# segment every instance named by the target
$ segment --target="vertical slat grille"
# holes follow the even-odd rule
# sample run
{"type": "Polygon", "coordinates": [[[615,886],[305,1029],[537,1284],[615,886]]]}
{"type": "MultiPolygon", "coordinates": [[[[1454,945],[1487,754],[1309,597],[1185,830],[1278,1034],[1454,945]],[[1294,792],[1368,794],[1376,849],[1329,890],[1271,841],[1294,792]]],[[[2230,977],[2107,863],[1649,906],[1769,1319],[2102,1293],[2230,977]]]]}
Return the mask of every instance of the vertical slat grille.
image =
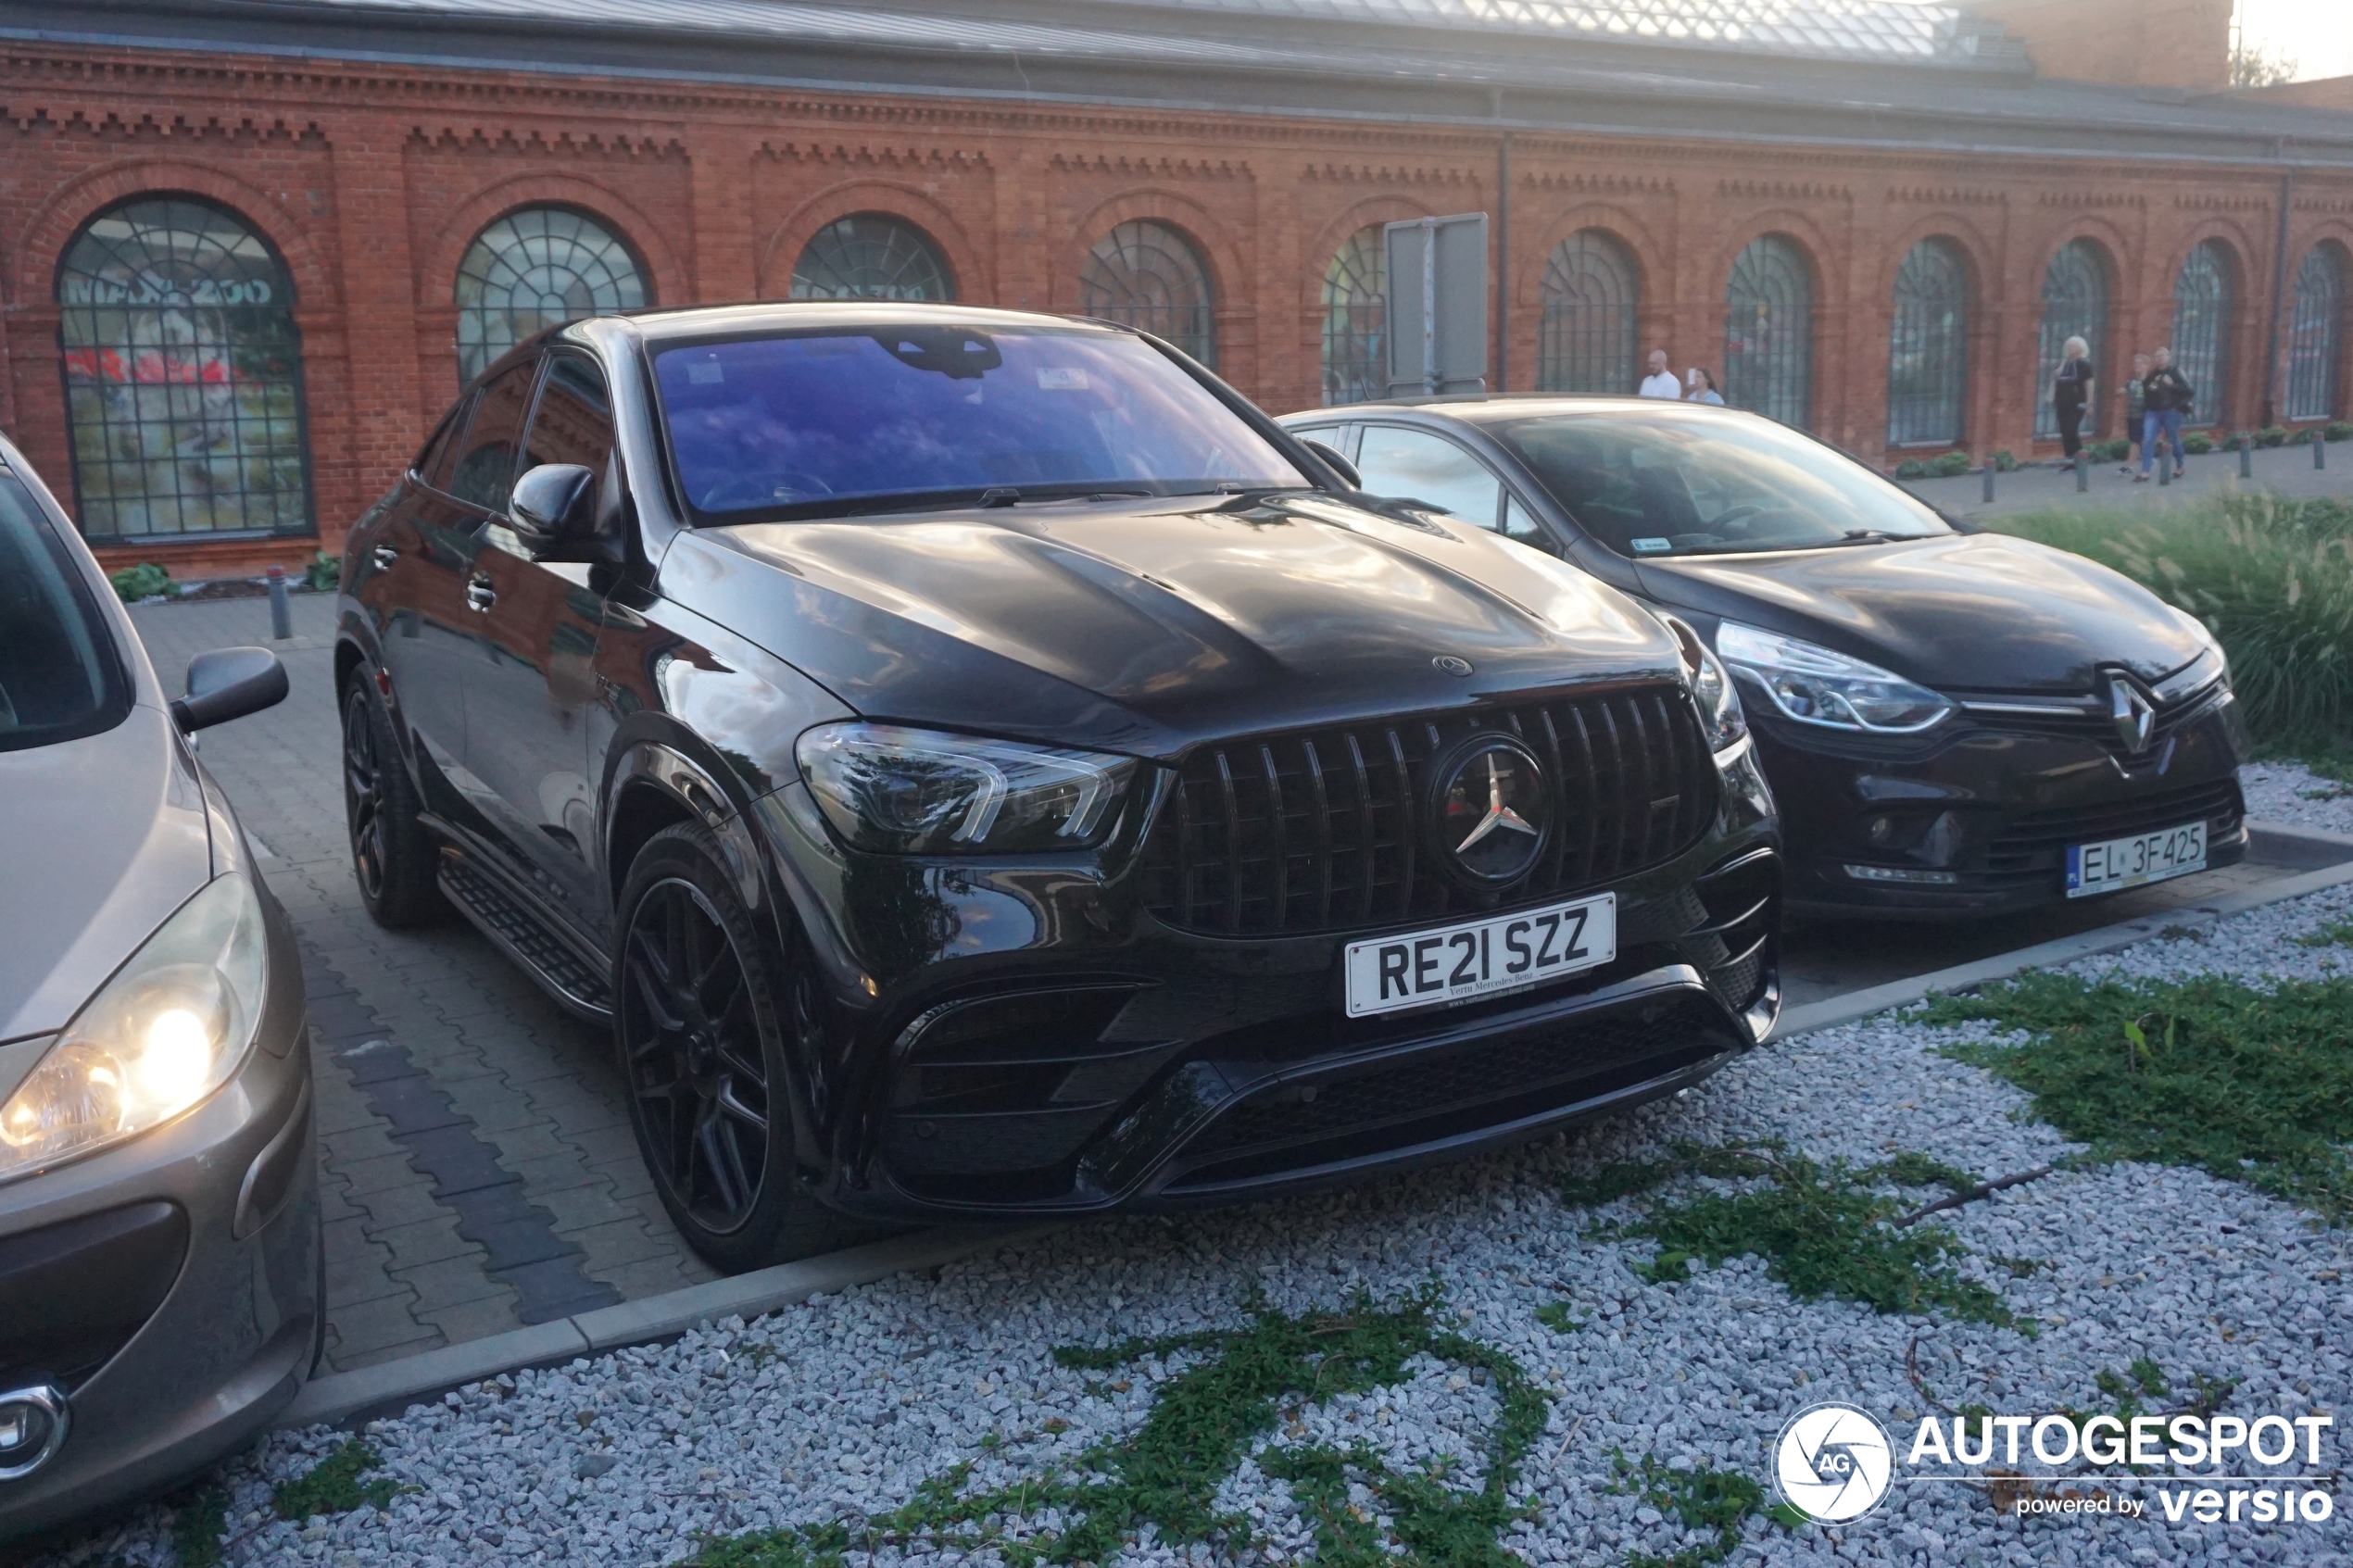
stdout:
{"type": "Polygon", "coordinates": [[[1142,868],[1146,905],[1156,918],[1183,928],[1221,935],[1303,934],[1363,928],[1524,902],[1624,877],[1670,858],[1697,838],[1717,809],[1716,774],[1688,696],[1660,684],[1576,699],[1279,734],[1197,748],[1181,762],[1179,783],[1147,839],[1142,868]],[[1441,876],[1422,837],[1431,760],[1478,730],[1510,733],[1536,752],[1553,784],[1554,839],[1534,872],[1517,887],[1481,898],[1441,876]]]}

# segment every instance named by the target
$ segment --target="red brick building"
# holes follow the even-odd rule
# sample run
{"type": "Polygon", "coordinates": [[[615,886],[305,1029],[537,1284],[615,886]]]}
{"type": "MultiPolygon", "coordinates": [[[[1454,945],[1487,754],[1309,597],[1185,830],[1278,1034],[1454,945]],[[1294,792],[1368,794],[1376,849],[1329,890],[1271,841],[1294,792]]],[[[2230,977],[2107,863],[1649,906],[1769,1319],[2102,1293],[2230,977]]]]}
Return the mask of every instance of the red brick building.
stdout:
{"type": "Polygon", "coordinates": [[[1509,389],[1626,390],[1648,347],[1715,370],[1730,394],[1877,461],[1919,453],[2054,450],[2045,383],[2066,335],[2090,339],[2110,434],[2120,370],[2134,349],[2176,342],[2220,430],[2345,418],[2353,381],[2353,115],[2343,95],[2222,91],[2229,1],[2023,0],[1919,6],[1887,0],[0,0],[0,418],[112,562],[159,559],[186,580],[308,557],[384,489],[471,370],[535,324],[589,309],[861,291],[1126,317],[1197,346],[1233,383],[1277,412],[1354,395],[1379,357],[1378,224],[1399,218],[1485,209],[1496,238],[1494,375],[1509,389]]]}

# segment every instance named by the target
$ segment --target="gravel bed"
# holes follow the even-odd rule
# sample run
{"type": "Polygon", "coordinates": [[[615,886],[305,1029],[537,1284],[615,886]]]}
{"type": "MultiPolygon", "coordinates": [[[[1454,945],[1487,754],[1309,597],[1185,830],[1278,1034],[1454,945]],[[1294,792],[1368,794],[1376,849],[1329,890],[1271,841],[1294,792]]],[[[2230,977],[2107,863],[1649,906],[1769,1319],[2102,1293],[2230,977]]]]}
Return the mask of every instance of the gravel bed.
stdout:
{"type": "Polygon", "coordinates": [[[2353,834],[2353,786],[2315,773],[2301,765],[2290,762],[2268,762],[2243,766],[2239,772],[2250,816],[2255,820],[2342,834],[2353,834]]]}
{"type": "MultiPolygon", "coordinates": [[[[1816,1157],[1867,1163],[1908,1148],[1989,1176],[2047,1163],[2069,1148],[2011,1087],[1934,1049],[1963,1033],[1891,1014],[1768,1047],[1684,1096],[1540,1145],[1387,1182],[1212,1214],[1103,1222],[808,1303],[748,1325],[731,1321],[661,1346],[479,1385],[364,1430],[405,1493],[388,1506],[293,1525],[268,1515],[270,1484],[304,1472],[339,1438],[326,1430],[277,1435],[226,1468],[233,1564],[657,1563],[693,1554],[699,1536],[864,1515],[901,1504],[919,1482],[969,1461],[972,1487],[1019,1481],[1144,1422],[1158,1393],[1203,1353],[1188,1351],[1108,1372],[1060,1368],[1051,1348],[1242,1324],[1252,1292],[1286,1312],[1403,1296],[1436,1276],[1448,1291],[1448,1326],[1511,1355],[1550,1399],[1549,1420],[1523,1471],[1535,1513],[1503,1537],[1528,1562],[1599,1565],[1712,1543],[1613,1485],[1612,1453],[1766,1477],[1770,1438],[1805,1404],[1835,1398],[1880,1413],[1902,1443],[1934,1399],[2019,1413],[2109,1407],[2095,1378],[2146,1356],[2179,1387],[2196,1374],[2242,1380],[2225,1408],[2246,1416],[2347,1411],[2353,1390],[2353,1236],[2316,1230],[2302,1210],[2198,1173],[2138,1165],[2060,1173],[1966,1206],[1948,1219],[1970,1254],[1959,1264],[2040,1333],[1795,1300],[1751,1258],[1658,1286],[1636,1273],[1655,1244],[1590,1234],[1634,1206],[1576,1211],[1558,1198],[1560,1178],[1692,1142],[1777,1136],[1816,1157]],[[1577,1324],[1555,1332],[1534,1314],[1564,1301],[1577,1324]],[[2043,1261],[2017,1276],[1994,1258],[2043,1261]]],[[[2345,1563],[2353,1542],[2343,1494],[2329,1522],[2286,1525],[2167,1524],[2150,1497],[2149,1519],[2014,1519],[1964,1485],[1913,1484],[1857,1524],[1797,1532],[1752,1517],[1735,1561],[1802,1563],[2345,1563]]],[[[1272,1444],[1370,1442],[1401,1469],[1452,1457],[1457,1486],[1473,1486],[1498,1399],[1481,1379],[1425,1355],[1393,1386],[1304,1405],[1272,1444]]],[[[2348,954],[2293,940],[2353,914],[2353,890],[2337,890],[2077,966],[2086,974],[2339,973],[2348,954]]],[[[1288,1486],[1246,1460],[1220,1486],[1219,1502],[1251,1512],[1287,1564],[1313,1548],[1288,1486]]],[[[42,1560],[43,1565],[171,1562],[165,1511],[137,1510],[42,1560]]],[[[1144,1537],[1119,1556],[1120,1568],[1189,1568],[1210,1553],[1144,1537]]],[[[884,1548],[860,1559],[964,1561],[958,1551],[884,1548]]]]}

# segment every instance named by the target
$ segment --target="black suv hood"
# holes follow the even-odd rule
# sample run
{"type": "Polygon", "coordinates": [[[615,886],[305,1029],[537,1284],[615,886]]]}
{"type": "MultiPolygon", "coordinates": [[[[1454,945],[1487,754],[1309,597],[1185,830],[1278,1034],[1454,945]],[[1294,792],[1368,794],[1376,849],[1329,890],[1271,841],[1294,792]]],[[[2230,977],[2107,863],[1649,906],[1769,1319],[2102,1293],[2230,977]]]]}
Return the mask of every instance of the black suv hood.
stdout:
{"type": "Polygon", "coordinates": [[[1935,688],[2008,693],[2079,694],[2094,690],[2099,667],[2120,667],[2151,683],[2187,665],[2204,650],[2202,639],[2155,596],[2119,573],[2084,558],[2013,537],[1977,534],[1755,556],[1644,560],[1638,569],[1645,592],[1663,604],[1818,643],[1935,688]]]}
{"type": "Polygon", "coordinates": [[[1554,559],[1473,530],[1418,529],[1319,496],[1269,500],[1201,497],[1063,504],[707,529],[682,535],[661,565],[661,594],[749,638],[821,682],[861,715],[1169,756],[1200,738],[1454,707],[1478,698],[1680,671],[1675,643],[1635,602],[1554,559]],[[1447,673],[1433,661],[1449,657],[1470,663],[1469,677],[1447,673]]]}

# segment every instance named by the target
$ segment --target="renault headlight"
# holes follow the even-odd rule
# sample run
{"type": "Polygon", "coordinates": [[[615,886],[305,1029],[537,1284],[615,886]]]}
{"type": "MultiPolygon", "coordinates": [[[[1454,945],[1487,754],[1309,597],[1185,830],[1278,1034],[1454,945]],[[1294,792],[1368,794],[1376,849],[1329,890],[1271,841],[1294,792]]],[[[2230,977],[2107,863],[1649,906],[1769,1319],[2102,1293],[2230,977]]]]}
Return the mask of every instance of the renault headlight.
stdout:
{"type": "Polygon", "coordinates": [[[244,1063],[259,1024],[267,981],[266,936],[259,897],[245,877],[231,872],[214,880],[173,914],[86,1005],[0,1110],[0,1182],[137,1135],[181,1114],[220,1088],[244,1063]]]}
{"type": "Polygon", "coordinates": [[[821,726],[801,735],[796,756],[813,796],[835,832],[850,847],[872,851],[929,855],[1018,854],[1086,848],[1101,841],[1117,818],[1116,807],[1138,764],[1131,759],[894,726],[848,723],[821,726]]]}
{"type": "Polygon", "coordinates": [[[1680,643],[1685,667],[1692,682],[1693,694],[1706,724],[1709,751],[1719,754],[1747,736],[1747,727],[1736,688],[1725,666],[1692,628],[1677,616],[1660,616],[1680,643]]]}
{"type": "Polygon", "coordinates": [[[1811,644],[1726,621],[1718,628],[1715,648],[1727,664],[1755,681],[1780,713],[1796,721],[1843,730],[1883,734],[1912,734],[1931,728],[1952,711],[1952,704],[1939,695],[1881,668],[1811,644]]]}

